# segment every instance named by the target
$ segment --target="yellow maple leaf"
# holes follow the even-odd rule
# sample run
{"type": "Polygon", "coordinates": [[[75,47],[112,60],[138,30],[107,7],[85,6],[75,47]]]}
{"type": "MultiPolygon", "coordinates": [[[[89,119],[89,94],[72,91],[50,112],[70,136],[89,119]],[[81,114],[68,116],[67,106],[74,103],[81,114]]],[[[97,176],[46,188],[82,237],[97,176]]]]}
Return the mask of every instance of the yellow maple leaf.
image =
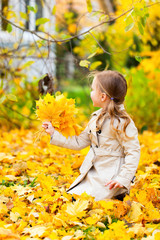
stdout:
{"type": "Polygon", "coordinates": [[[85,211],[84,211],[88,206],[88,201],[86,200],[81,200],[79,199],[73,203],[71,203],[67,204],[66,212],[70,215],[72,216],[81,217],[85,215],[85,211]]]}
{"type": "Polygon", "coordinates": [[[48,239],[55,240],[59,240],[59,238],[56,233],[55,231],[54,233],[54,229],[53,231],[48,237],[48,239]]]}
{"type": "Polygon", "coordinates": [[[39,236],[39,237],[43,236],[43,235],[45,232],[47,228],[44,226],[39,225],[29,228],[25,228],[23,231],[24,234],[28,234],[29,233],[31,237],[39,236]]]}
{"type": "Polygon", "coordinates": [[[128,216],[130,220],[134,222],[138,221],[139,218],[142,213],[141,207],[142,209],[142,204],[141,204],[137,202],[132,202],[131,208],[129,212],[128,211],[128,216]]]}
{"type": "Polygon", "coordinates": [[[20,216],[20,214],[16,212],[15,213],[11,212],[10,213],[10,219],[14,222],[16,222],[20,216]]]}
{"type": "Polygon", "coordinates": [[[59,95],[54,97],[47,93],[47,94],[43,99],[41,98],[37,101],[36,102],[36,114],[38,118],[42,121],[50,121],[55,129],[62,133],[66,137],[70,136],[77,135],[79,134],[81,129],[80,128],[76,122],[75,117],[75,115],[78,111],[75,106],[75,100],[73,99],[68,99],[62,94],[59,95]]]}
{"type": "Polygon", "coordinates": [[[107,213],[109,213],[112,209],[113,211],[114,205],[114,201],[113,203],[110,199],[110,201],[101,200],[98,202],[103,209],[104,207],[104,212],[107,213]]]}
{"type": "Polygon", "coordinates": [[[94,225],[95,224],[100,220],[100,216],[97,214],[92,214],[92,216],[85,219],[85,222],[90,225],[94,225]]]}
{"type": "Polygon", "coordinates": [[[0,228],[0,240],[4,239],[3,240],[5,239],[6,240],[20,240],[20,239],[19,235],[12,232],[11,230],[3,228],[0,228]]]}
{"type": "Polygon", "coordinates": [[[155,238],[155,240],[156,240],[160,239],[160,232],[156,232],[154,236],[155,238]]]}
{"type": "Polygon", "coordinates": [[[144,234],[147,235],[149,234],[149,232],[146,228],[142,226],[142,223],[138,223],[134,225],[134,226],[129,229],[128,228],[128,233],[133,233],[133,238],[136,234],[137,237],[143,237],[144,234]]]}
{"type": "Polygon", "coordinates": [[[0,204],[0,216],[1,214],[4,215],[8,212],[8,210],[5,204],[1,203],[0,204]]]}

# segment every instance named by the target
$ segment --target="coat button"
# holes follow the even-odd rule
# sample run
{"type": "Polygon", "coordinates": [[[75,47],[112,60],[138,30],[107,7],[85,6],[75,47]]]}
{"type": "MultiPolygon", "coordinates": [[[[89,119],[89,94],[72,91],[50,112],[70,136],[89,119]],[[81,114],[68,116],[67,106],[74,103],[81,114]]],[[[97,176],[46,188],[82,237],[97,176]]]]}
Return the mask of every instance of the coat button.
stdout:
{"type": "Polygon", "coordinates": [[[98,148],[98,145],[96,145],[96,148],[98,148]]]}
{"type": "Polygon", "coordinates": [[[91,130],[89,130],[89,133],[91,133],[91,130]]]}
{"type": "Polygon", "coordinates": [[[99,129],[98,134],[101,134],[101,130],[100,131],[99,129]]]}

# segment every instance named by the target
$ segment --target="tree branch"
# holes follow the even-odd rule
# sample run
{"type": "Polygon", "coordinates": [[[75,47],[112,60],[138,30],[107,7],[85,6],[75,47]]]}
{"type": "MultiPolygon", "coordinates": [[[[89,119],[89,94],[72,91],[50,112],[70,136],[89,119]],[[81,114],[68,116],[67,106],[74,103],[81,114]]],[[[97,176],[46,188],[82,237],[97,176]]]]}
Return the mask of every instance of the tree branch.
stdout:
{"type": "MultiPolygon", "coordinates": [[[[77,34],[69,38],[63,39],[56,39],[50,34],[46,32],[42,32],[45,34],[49,37],[51,38],[46,38],[41,36],[35,31],[29,30],[21,27],[12,22],[5,17],[0,13],[0,17],[15,27],[23,31],[24,32],[28,32],[32,34],[33,34],[39,38],[48,42],[48,41],[52,42],[57,43],[59,42],[64,43],[71,40],[75,38],[79,38],[79,37],[84,35],[88,33],[94,29],[99,27],[107,23],[110,23],[115,21],[128,13],[134,9],[134,7],[133,7],[129,9],[123,13],[116,17],[108,20],[107,21],[103,21],[100,23],[95,25],[82,33],[77,34]]],[[[157,2],[146,6],[147,8],[160,3],[160,2],[157,2]]]]}
{"type": "Polygon", "coordinates": [[[88,33],[92,36],[99,46],[103,51],[105,53],[109,55],[111,55],[111,53],[105,50],[99,42],[91,32],[88,33]]]}

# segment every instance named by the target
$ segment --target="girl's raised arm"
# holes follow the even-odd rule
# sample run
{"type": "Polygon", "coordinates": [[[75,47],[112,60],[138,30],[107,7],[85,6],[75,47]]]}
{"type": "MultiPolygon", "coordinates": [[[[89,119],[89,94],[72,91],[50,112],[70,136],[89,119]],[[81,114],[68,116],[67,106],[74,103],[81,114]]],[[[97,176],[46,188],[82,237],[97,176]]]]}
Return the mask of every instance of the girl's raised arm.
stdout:
{"type": "Polygon", "coordinates": [[[42,127],[45,129],[46,133],[50,134],[51,138],[50,143],[51,144],[62,147],[71,149],[78,150],[82,149],[90,145],[91,144],[89,136],[89,133],[88,126],[86,127],[84,131],[81,132],[79,136],[74,136],[66,138],[62,134],[55,130],[51,123],[52,122],[45,121],[47,122],[43,122],[42,127]]]}
{"type": "Polygon", "coordinates": [[[90,145],[91,144],[89,136],[89,133],[88,126],[87,126],[84,131],[81,132],[79,136],[74,136],[66,138],[62,134],[55,130],[54,131],[53,135],[51,137],[50,143],[55,145],[58,146],[75,150],[80,150],[90,145]]]}

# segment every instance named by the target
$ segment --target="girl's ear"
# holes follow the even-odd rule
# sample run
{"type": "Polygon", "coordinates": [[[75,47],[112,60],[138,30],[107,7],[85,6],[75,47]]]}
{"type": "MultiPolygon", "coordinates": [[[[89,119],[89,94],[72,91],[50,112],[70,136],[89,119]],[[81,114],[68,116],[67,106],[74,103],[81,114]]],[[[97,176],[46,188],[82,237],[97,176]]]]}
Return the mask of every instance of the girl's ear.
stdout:
{"type": "Polygon", "coordinates": [[[108,97],[107,96],[105,93],[102,93],[101,97],[101,101],[104,102],[106,101],[108,97]]]}

